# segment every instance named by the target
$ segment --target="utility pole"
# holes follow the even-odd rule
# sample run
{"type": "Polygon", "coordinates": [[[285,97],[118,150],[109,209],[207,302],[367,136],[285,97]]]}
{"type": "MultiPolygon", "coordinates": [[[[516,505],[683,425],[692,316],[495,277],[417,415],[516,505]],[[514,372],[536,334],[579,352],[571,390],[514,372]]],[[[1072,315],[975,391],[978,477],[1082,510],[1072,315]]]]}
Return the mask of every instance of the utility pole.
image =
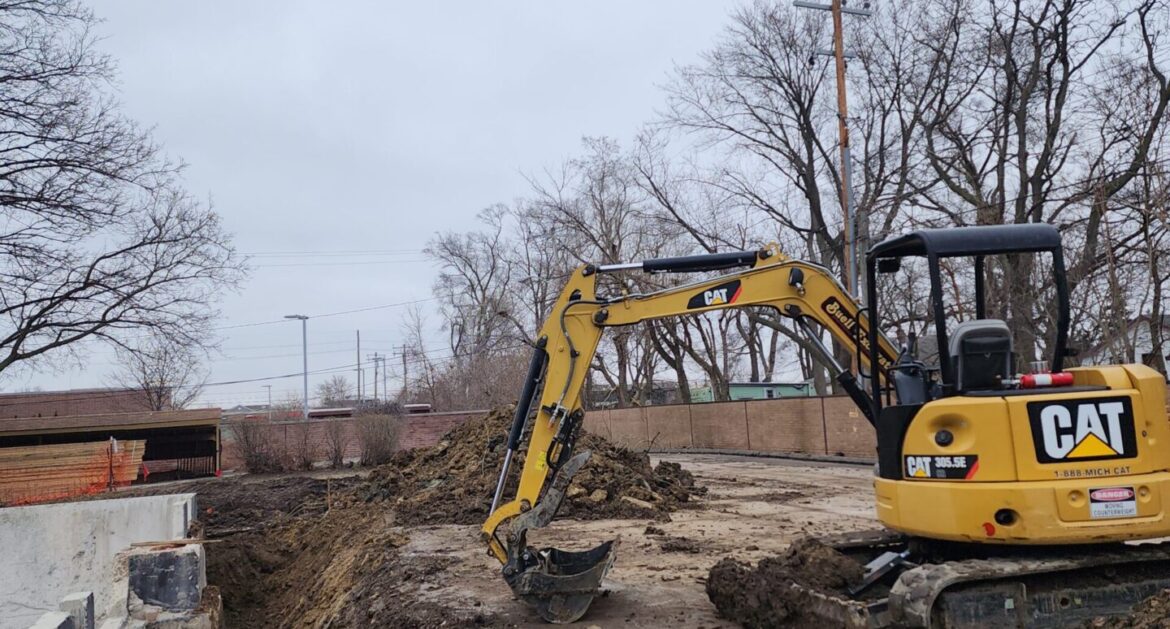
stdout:
{"type": "Polygon", "coordinates": [[[307,321],[310,317],[303,315],[296,314],[284,316],[287,319],[291,319],[300,320],[302,324],[303,357],[303,419],[307,421],[309,417],[308,377],[307,356],[307,321]]]}
{"type": "Polygon", "coordinates": [[[817,50],[815,54],[832,55],[835,59],[839,126],[841,201],[844,220],[843,226],[845,244],[846,280],[847,289],[855,296],[859,295],[858,222],[853,198],[851,157],[848,124],[846,80],[846,57],[856,57],[844,51],[843,14],[867,17],[873,14],[869,9],[869,1],[863,2],[863,9],[844,7],[844,0],[832,0],[829,5],[801,0],[795,0],[794,7],[830,11],[832,15],[834,31],[834,47],[832,51],[817,50]]]}
{"type": "Polygon", "coordinates": [[[405,405],[408,387],[408,378],[407,347],[403,345],[398,348],[401,357],[403,374],[403,378],[401,398],[400,402],[405,405]]]}
{"type": "Polygon", "coordinates": [[[360,330],[356,330],[356,356],[355,369],[356,373],[355,386],[355,393],[356,403],[360,404],[362,398],[361,391],[361,351],[360,330]]]}
{"type": "Polygon", "coordinates": [[[384,396],[386,397],[387,401],[389,401],[389,391],[387,385],[387,368],[385,362],[386,357],[382,355],[381,359],[382,363],[382,379],[384,396]]]}
{"type": "Polygon", "coordinates": [[[378,384],[379,372],[379,355],[376,351],[371,358],[374,365],[374,375],[373,379],[374,383],[374,401],[379,402],[378,384]]]}
{"type": "Polygon", "coordinates": [[[268,406],[267,407],[268,421],[271,422],[272,420],[272,400],[271,393],[272,385],[263,385],[263,387],[267,389],[268,406]]]}

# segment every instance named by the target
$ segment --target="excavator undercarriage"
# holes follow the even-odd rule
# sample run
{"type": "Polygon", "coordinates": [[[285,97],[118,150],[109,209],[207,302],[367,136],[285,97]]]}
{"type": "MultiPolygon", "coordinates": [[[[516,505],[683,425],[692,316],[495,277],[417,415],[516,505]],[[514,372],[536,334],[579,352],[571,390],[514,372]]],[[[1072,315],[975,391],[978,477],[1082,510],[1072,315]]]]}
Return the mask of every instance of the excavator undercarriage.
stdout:
{"type": "Polygon", "coordinates": [[[824,622],[826,626],[856,628],[905,627],[942,627],[949,628],[1018,627],[1053,628],[1085,625],[1097,618],[1128,613],[1136,604],[1170,586],[1170,543],[1108,544],[1077,547],[1073,553],[1068,546],[993,546],[936,541],[909,537],[886,529],[867,532],[818,537],[820,541],[866,567],[867,583],[849,593],[827,592],[792,583],[792,599],[802,602],[806,616],[824,622]]]}
{"type": "Polygon", "coordinates": [[[567,623],[583,617],[615,560],[616,540],[577,552],[528,546],[528,532],[550,524],[574,476],[590,455],[573,451],[584,417],[580,392],[604,329],[726,308],[769,308],[789,319],[876,430],[877,460],[874,480],[876,515],[886,530],[820,540],[864,565],[864,579],[845,592],[814,590],[796,582],[789,585],[805,614],[836,627],[1056,627],[1122,612],[1170,583],[1170,544],[1134,543],[1170,536],[1170,433],[1163,376],[1141,365],[1064,368],[1070,313],[1058,232],[1045,224],[923,230],[874,245],[867,257],[867,308],[860,305],[823,267],[786,257],[775,244],[758,250],[578,268],[571,276],[533,344],[533,355],[509,434],[505,459],[482,535],[512,591],[548,622],[567,623]],[[1019,374],[1011,333],[1003,321],[987,317],[984,259],[990,256],[1044,253],[1052,255],[1056,318],[1050,370],[1019,374]],[[935,367],[919,361],[910,343],[898,350],[881,331],[875,273],[895,272],[907,256],[927,258],[938,355],[935,367]],[[615,272],[706,272],[739,268],[732,273],[651,293],[597,296],[597,275],[615,272]],[[939,258],[973,257],[975,319],[956,323],[946,319],[939,258]],[[850,366],[840,365],[821,337],[826,333],[854,356],[850,366]],[[514,455],[526,444],[522,474],[511,474],[514,455]]]}

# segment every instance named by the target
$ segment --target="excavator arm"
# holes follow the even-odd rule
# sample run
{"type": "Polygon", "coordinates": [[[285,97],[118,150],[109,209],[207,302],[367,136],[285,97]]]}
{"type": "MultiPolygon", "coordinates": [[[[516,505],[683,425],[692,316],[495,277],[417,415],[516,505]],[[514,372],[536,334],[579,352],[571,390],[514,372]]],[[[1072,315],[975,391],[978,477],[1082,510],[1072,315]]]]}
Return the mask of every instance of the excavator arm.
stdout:
{"type": "Polygon", "coordinates": [[[583,265],[574,271],[535,340],[533,356],[516,409],[490,514],[481,530],[491,554],[503,564],[504,577],[518,597],[534,605],[545,621],[570,623],[584,614],[614,559],[614,540],[583,553],[530,548],[525,540],[528,529],[544,527],[552,520],[573,476],[587,460],[590,452],[572,453],[584,416],[580,394],[604,329],[665,318],[731,308],[770,307],[793,320],[827,364],[867,418],[874,423],[872,402],[849,370],[837,362],[808,323],[810,318],[829,331],[837,342],[850,350],[864,374],[883,379],[898,356],[892,344],[879,332],[876,352],[870,348],[866,315],[856,301],[824,267],[786,257],[775,244],[761,250],[652,260],[636,263],[603,266],[583,265]],[[607,298],[596,295],[598,274],[617,271],[696,272],[735,268],[748,267],[723,276],[650,293],[607,298]],[[527,435],[527,449],[514,498],[502,502],[512,462],[527,435]],[[529,426],[534,401],[537,409],[529,426]]]}

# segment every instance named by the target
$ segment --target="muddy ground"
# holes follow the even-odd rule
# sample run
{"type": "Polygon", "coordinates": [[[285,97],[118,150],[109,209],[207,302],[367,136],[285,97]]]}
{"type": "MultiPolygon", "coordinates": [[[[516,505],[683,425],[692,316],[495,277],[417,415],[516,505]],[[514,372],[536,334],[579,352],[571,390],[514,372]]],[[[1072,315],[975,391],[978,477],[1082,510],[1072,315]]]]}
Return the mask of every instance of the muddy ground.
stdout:
{"type": "MultiPolygon", "coordinates": [[[[359,500],[365,479],[291,477],[217,479],[170,490],[195,490],[209,519],[207,536],[221,540],[207,546],[210,583],[221,586],[229,627],[492,626],[546,627],[527,606],[513,599],[494,559],[488,558],[476,524],[407,525],[397,518],[391,504],[359,500]]],[[[704,588],[709,569],[725,556],[753,562],[781,552],[792,539],[810,533],[825,533],[872,528],[871,468],[840,465],[813,465],[775,459],[672,454],[652,460],[681,464],[708,493],[682,504],[666,517],[589,520],[559,518],[547,529],[531,532],[533,545],[580,549],[620,536],[616,565],[581,627],[729,627],[734,625],[718,618],[704,588]]]]}
{"type": "MultiPolygon", "coordinates": [[[[408,518],[397,514],[397,500],[368,500],[371,486],[384,481],[348,470],[274,476],[240,476],[136,488],[127,493],[197,492],[205,525],[203,533],[216,542],[207,545],[209,583],[221,587],[227,627],[548,627],[524,604],[514,599],[480,540],[478,520],[464,524],[417,524],[424,500],[412,499],[408,518]]],[[[789,548],[797,537],[873,529],[871,467],[746,457],[703,455],[664,455],[647,462],[670,471],[680,464],[706,492],[678,503],[670,513],[649,513],[645,518],[577,519],[559,516],[550,528],[531,532],[531,544],[578,550],[615,537],[621,540],[615,565],[601,595],[578,626],[710,628],[738,626],[720,617],[709,596],[712,589],[734,594],[718,602],[749,625],[770,626],[786,621],[791,626],[805,626],[783,598],[769,595],[768,570],[787,575],[791,556],[803,565],[817,548],[789,548]],[[751,617],[763,602],[767,618],[751,617]]],[[[1148,629],[1170,627],[1170,592],[1148,601],[1129,618],[1094,622],[1091,627],[1148,629]]],[[[841,584],[827,581],[812,585],[831,590],[841,584]]],[[[824,577],[835,578],[845,571],[829,571],[824,577]]],[[[428,491],[432,499],[442,501],[444,496],[428,491]]]]}

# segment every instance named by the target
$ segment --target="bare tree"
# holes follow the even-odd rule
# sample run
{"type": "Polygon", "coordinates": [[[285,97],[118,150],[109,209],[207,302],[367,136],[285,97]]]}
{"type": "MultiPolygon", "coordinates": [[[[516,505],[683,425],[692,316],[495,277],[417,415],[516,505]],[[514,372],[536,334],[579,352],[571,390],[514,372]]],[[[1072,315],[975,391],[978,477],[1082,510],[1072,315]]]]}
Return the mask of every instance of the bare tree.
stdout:
{"type": "Polygon", "coordinates": [[[345,376],[341,375],[334,375],[326,381],[318,385],[316,390],[317,396],[321,404],[327,407],[340,406],[345,405],[349,400],[353,400],[356,396],[354,393],[354,388],[345,376]]]}
{"type": "MultiPolygon", "coordinates": [[[[1071,246],[1069,282],[1073,290],[1092,290],[1084,283],[1117,281],[1114,271],[1125,262],[1114,256],[1117,246],[1140,239],[1141,224],[1110,215],[1118,195],[1132,182],[1146,164],[1170,102],[1170,83],[1160,66],[1170,8],[1158,0],[1123,3],[1083,0],[1015,0],[987,5],[962,1],[948,2],[942,11],[930,11],[934,22],[919,29],[917,44],[932,52],[928,71],[915,89],[927,95],[924,129],[925,154],[939,185],[920,191],[919,205],[935,215],[932,225],[1046,222],[1061,225],[1071,246]]],[[[997,298],[990,311],[1009,322],[1022,360],[1031,360],[1041,351],[1056,314],[1040,296],[1051,284],[1037,283],[1031,256],[1008,258],[988,269],[989,295],[997,298]]],[[[1108,297],[1116,312],[1124,311],[1116,282],[1108,297]]]]}
{"type": "Polygon", "coordinates": [[[201,354],[193,348],[153,335],[131,347],[121,347],[116,353],[119,363],[111,377],[113,385],[136,390],[140,395],[144,408],[153,411],[184,409],[200,395],[209,374],[200,362],[201,354]]]}
{"type": "Polygon", "coordinates": [[[132,338],[150,330],[181,345],[197,345],[207,338],[208,324],[217,314],[213,307],[223,289],[235,286],[242,279],[241,261],[216,215],[181,188],[179,165],[168,162],[149,134],[119,112],[117,104],[108,94],[113,72],[112,62],[94,49],[94,14],[75,0],[30,0],[0,3],[0,247],[0,371],[85,340],[102,340],[130,348],[132,338]]]}
{"type": "MultiPolygon", "coordinates": [[[[1170,280],[1166,215],[1167,118],[1170,88],[1165,69],[1170,4],[1163,0],[1116,3],[1099,0],[908,0],[848,29],[849,46],[859,51],[847,77],[855,139],[854,188],[862,247],[907,228],[1047,222],[1061,228],[1073,297],[1072,338],[1083,347],[1107,339],[1132,356],[1131,326],[1139,313],[1158,322],[1170,280]]],[[[834,92],[828,65],[814,54],[830,37],[825,16],[780,3],[758,0],[736,11],[722,38],[698,62],[678,68],[666,88],[664,113],[643,131],[630,155],[606,138],[586,138],[581,155],[531,178],[531,196],[485,212],[483,230],[448,238],[442,261],[465,269],[450,276],[459,280],[436,291],[451,302],[443,317],[490,351],[505,351],[504,337],[524,339],[544,318],[573,264],[621,262],[665,255],[749,249],[774,239],[787,252],[841,274],[845,268],[834,92]]],[[[717,395],[735,378],[767,380],[780,370],[797,368],[824,393],[830,384],[809,343],[773,312],[762,309],[686,316],[616,331],[600,345],[589,383],[607,383],[618,405],[643,403],[660,372],[674,378],[685,400],[696,375],[710,381],[717,395]]],[[[1009,321],[1022,362],[1046,353],[1056,315],[1048,267],[1020,255],[986,261],[989,315],[1009,321]]],[[[903,341],[933,332],[922,265],[908,260],[900,274],[878,278],[887,331],[903,341]]],[[[480,395],[462,351],[437,360],[419,347],[432,397],[480,395]]],[[[942,262],[949,321],[973,317],[973,267],[964,260],[942,262]]],[[[608,274],[598,279],[600,294],[619,296],[670,287],[673,277],[608,274]]],[[[1150,331],[1158,363],[1165,342],[1159,329],[1150,331]]],[[[843,347],[835,348],[841,363],[849,362],[843,347]]]]}
{"type": "Polygon", "coordinates": [[[504,341],[509,327],[507,314],[510,309],[510,286],[507,261],[504,255],[507,240],[504,221],[505,209],[498,206],[480,212],[480,222],[486,229],[461,233],[451,232],[437,235],[425,249],[426,254],[441,266],[434,290],[444,316],[444,326],[448,332],[448,347],[453,354],[481,353],[492,350],[504,341]]]}

